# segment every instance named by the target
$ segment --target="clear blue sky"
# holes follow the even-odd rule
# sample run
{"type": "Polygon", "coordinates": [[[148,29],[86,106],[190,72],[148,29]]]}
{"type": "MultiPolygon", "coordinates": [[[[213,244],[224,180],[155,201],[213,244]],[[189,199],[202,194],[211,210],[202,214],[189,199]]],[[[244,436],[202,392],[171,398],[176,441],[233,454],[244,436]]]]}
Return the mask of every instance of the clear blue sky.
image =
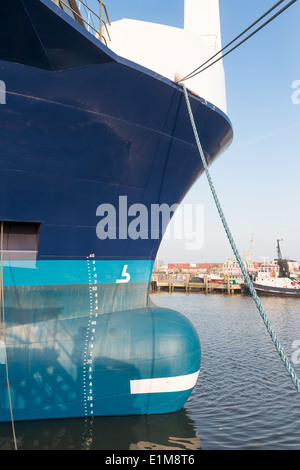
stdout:
{"type": "MultiPolygon", "coordinates": [[[[224,211],[240,253],[247,252],[252,232],[254,237],[252,258],[259,261],[263,256],[276,257],[276,237],[284,238],[281,247],[284,255],[300,261],[300,170],[300,104],[292,104],[292,83],[300,78],[300,3],[299,1],[247,42],[223,60],[226,80],[228,115],[233,125],[234,133],[233,143],[210,168],[211,174],[224,211]]],[[[165,262],[223,262],[232,252],[212,199],[205,177],[202,175],[185,199],[186,203],[203,204],[205,213],[204,224],[204,247],[197,251],[186,251],[184,243],[167,241],[162,243],[159,258],[165,262]]],[[[112,20],[116,20],[125,17],[183,27],[184,0],[105,0],[112,20]]],[[[276,0],[220,0],[222,43],[226,44],[274,4],[276,0]]]]}

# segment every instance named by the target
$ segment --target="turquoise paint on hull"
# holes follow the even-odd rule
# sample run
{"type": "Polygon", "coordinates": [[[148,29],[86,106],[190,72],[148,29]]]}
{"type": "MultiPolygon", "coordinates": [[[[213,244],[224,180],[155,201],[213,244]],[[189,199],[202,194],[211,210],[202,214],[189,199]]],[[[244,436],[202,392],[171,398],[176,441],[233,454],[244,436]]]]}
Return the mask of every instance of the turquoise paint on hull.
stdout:
{"type": "MultiPolygon", "coordinates": [[[[76,416],[123,415],[161,413],[168,413],[181,409],[192,390],[189,386],[184,390],[177,390],[158,393],[131,393],[130,381],[135,380],[183,376],[197,372],[200,367],[201,351],[198,335],[190,321],[175,310],[154,307],[135,309],[107,314],[98,314],[93,310],[91,314],[75,318],[52,317],[50,322],[45,317],[23,325],[11,325],[7,330],[7,349],[11,396],[15,420],[63,418],[76,416]]],[[[0,367],[0,421],[10,421],[10,415],[4,363],[0,367]]]]}
{"type": "Polygon", "coordinates": [[[5,261],[3,271],[4,286],[16,286],[59,285],[90,284],[96,282],[102,284],[119,283],[116,281],[126,281],[128,278],[122,275],[125,266],[127,266],[126,272],[130,277],[128,282],[133,283],[141,283],[150,282],[151,275],[154,262],[150,260],[114,260],[110,261],[104,260],[90,260],[96,264],[90,265],[96,268],[96,272],[91,272],[89,278],[88,264],[87,260],[48,260],[28,261],[5,261]]]}

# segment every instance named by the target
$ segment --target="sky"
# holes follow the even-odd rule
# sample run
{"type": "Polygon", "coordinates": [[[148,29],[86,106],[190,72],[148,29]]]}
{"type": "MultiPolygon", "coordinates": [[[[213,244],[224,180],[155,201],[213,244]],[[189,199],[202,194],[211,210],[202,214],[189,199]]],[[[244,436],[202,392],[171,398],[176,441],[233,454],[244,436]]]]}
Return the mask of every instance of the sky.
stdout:
{"type": "MultiPolygon", "coordinates": [[[[233,126],[234,138],[232,144],[210,167],[210,173],[231,231],[241,255],[249,250],[251,237],[253,233],[252,261],[262,261],[263,257],[276,258],[276,239],[282,237],[281,248],[283,256],[300,261],[300,180],[300,105],[295,98],[300,97],[293,85],[300,86],[300,0],[248,41],[222,60],[225,71],[227,99],[227,114],[233,126]]],[[[213,200],[205,175],[202,175],[185,198],[184,204],[202,205],[204,209],[203,226],[203,242],[200,248],[191,250],[186,248],[186,240],[163,240],[159,252],[159,259],[165,263],[223,262],[233,254],[213,200]]],[[[184,19],[184,0],[106,0],[111,21],[124,17],[160,23],[182,28],[184,19]]],[[[231,40],[276,3],[276,0],[219,0],[223,46],[231,40]]]]}

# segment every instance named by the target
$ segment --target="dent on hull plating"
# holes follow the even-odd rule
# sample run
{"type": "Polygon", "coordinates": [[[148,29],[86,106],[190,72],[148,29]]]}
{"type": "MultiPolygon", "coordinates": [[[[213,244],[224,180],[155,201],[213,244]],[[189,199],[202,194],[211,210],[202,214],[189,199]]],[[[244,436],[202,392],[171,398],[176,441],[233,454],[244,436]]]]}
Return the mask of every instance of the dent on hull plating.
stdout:
{"type": "MultiPolygon", "coordinates": [[[[99,239],[96,233],[98,205],[106,202],[116,207],[120,196],[127,196],[128,205],[141,202],[150,213],[151,204],[178,204],[203,170],[197,151],[180,87],[150,71],[117,57],[70,18],[49,0],[2,0],[0,6],[0,78],[6,83],[6,104],[0,107],[1,118],[0,133],[0,218],[4,223],[4,251],[3,274],[6,332],[5,343],[1,341],[1,352],[6,348],[8,360],[0,363],[0,421],[10,420],[5,366],[8,365],[14,420],[100,415],[159,413],[175,411],[183,406],[197,380],[201,356],[199,338],[191,323],[180,313],[150,305],[148,291],[153,264],[163,233],[151,238],[150,231],[137,239],[99,239]]],[[[204,100],[191,95],[192,106],[209,163],[231,141],[232,133],[230,122],[223,113],[204,100]]],[[[117,234],[121,227],[117,220],[117,234]]]]}

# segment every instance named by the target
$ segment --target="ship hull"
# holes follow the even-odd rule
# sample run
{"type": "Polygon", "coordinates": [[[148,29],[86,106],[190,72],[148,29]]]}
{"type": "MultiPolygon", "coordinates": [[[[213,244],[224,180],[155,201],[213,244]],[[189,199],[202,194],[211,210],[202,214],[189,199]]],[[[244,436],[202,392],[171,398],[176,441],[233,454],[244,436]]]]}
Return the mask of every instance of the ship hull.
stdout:
{"type": "Polygon", "coordinates": [[[281,287],[275,287],[264,286],[260,284],[254,283],[253,284],[253,285],[258,292],[270,295],[289,296],[300,296],[300,289],[287,288],[281,287]]]}
{"type": "MultiPolygon", "coordinates": [[[[261,294],[279,296],[287,296],[294,297],[292,296],[299,297],[300,295],[300,289],[289,288],[263,285],[258,283],[253,282],[253,286],[257,292],[258,291],[261,294]]],[[[246,284],[242,284],[242,288],[244,293],[249,293],[249,290],[246,284]]]]}
{"type": "MultiPolygon", "coordinates": [[[[3,223],[3,277],[5,335],[0,342],[1,394],[0,420],[10,420],[8,386],[11,396],[14,419],[19,420],[104,415],[148,414],[176,411],[182,407],[194,387],[200,366],[201,354],[198,336],[190,322],[177,312],[150,306],[148,291],[153,265],[164,231],[163,225],[151,225],[151,211],[154,206],[178,204],[203,171],[193,135],[181,87],[137,65],[117,57],[49,0],[2,0],[0,7],[0,78],[6,85],[5,104],[0,106],[0,219],[3,223]],[[148,223],[137,223],[137,204],[146,211],[148,223]],[[113,215],[104,223],[104,218],[111,209],[113,215]]],[[[208,164],[231,142],[232,130],[228,117],[203,99],[189,95],[208,164]]]]}
{"type": "MultiPolygon", "coordinates": [[[[197,334],[186,319],[176,312],[166,309],[148,308],[98,315],[81,309],[80,316],[70,304],[70,312],[66,317],[52,313],[52,320],[39,318],[34,315],[34,308],[28,312],[26,328],[19,324],[11,329],[7,344],[7,350],[9,358],[9,378],[14,420],[48,419],[81,416],[124,415],[166,413],[175,411],[182,408],[196,382],[200,366],[200,346],[197,334]]],[[[0,417],[1,421],[7,421],[11,419],[6,380],[6,364],[0,364],[1,382],[1,400],[0,417]]],[[[80,289],[75,289],[74,295],[80,295],[80,289]]]]}

